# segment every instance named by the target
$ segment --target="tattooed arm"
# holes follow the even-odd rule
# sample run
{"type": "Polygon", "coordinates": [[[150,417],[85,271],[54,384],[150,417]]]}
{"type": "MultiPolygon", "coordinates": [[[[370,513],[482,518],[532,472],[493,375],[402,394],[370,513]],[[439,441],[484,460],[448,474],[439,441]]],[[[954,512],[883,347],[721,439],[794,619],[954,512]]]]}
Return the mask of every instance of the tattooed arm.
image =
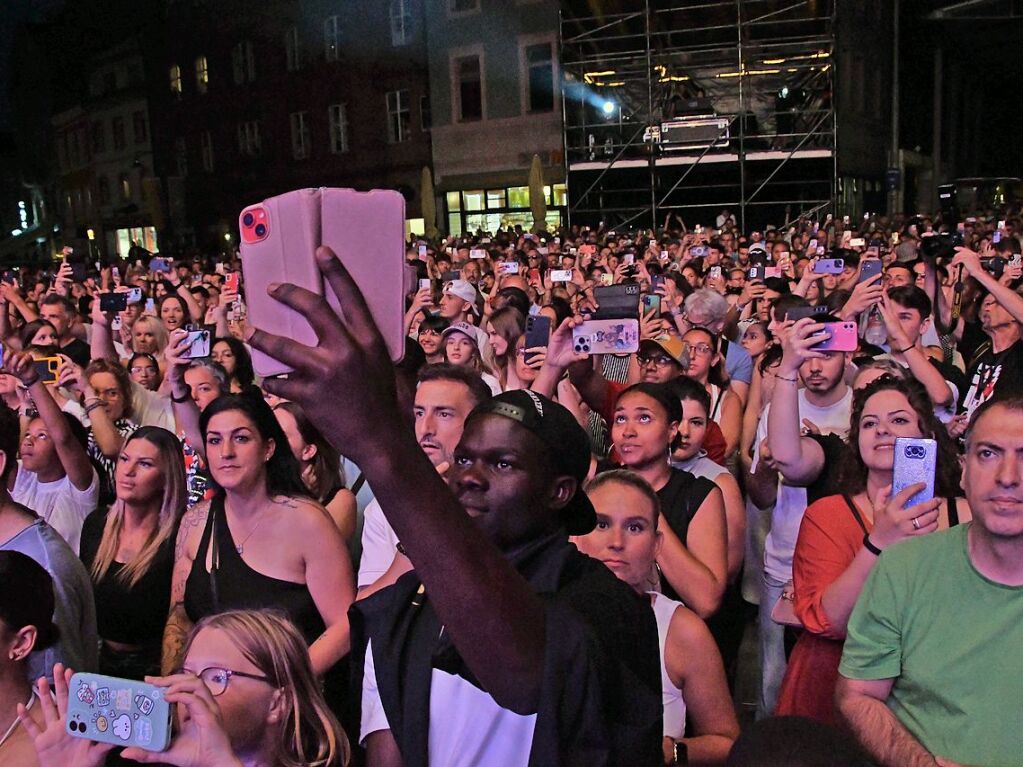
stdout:
{"type": "Polygon", "coordinates": [[[183,653],[188,634],[193,626],[184,608],[185,589],[187,578],[196,554],[209,511],[209,501],[204,501],[186,512],[181,521],[177,536],[171,586],[171,605],[163,636],[161,664],[161,672],[165,675],[172,673],[178,668],[183,658],[183,653]]]}

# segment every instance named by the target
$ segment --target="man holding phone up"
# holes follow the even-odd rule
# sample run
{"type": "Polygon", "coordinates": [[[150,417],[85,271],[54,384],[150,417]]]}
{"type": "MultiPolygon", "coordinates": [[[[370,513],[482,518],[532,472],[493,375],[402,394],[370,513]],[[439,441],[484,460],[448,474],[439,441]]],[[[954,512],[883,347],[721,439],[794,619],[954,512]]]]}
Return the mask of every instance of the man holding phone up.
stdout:
{"type": "Polygon", "coordinates": [[[836,693],[836,707],[875,762],[883,767],[1016,767],[1023,752],[1023,730],[1017,721],[1023,694],[1023,673],[1019,672],[1018,654],[1023,642],[1023,399],[1016,397],[988,402],[977,409],[967,435],[962,487],[972,512],[972,522],[886,548],[871,571],[849,620],[836,693]]]}

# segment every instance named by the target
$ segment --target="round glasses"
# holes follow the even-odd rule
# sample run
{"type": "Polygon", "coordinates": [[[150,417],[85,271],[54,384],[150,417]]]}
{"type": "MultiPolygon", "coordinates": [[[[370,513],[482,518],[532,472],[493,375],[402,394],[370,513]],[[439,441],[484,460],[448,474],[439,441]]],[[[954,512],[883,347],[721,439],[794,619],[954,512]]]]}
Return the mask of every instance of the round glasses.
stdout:
{"type": "Polygon", "coordinates": [[[222,695],[227,689],[231,678],[235,676],[271,683],[267,676],[235,671],[220,667],[208,667],[203,669],[196,674],[203,682],[209,690],[212,696],[216,697],[222,695]]]}

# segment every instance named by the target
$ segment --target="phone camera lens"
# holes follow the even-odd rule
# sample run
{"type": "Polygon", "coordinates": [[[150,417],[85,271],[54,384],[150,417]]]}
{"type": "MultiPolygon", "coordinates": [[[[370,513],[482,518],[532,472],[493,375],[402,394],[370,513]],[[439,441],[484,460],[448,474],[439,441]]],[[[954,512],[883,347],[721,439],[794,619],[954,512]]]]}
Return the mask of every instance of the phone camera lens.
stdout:
{"type": "Polygon", "coordinates": [[[255,219],[251,212],[246,212],[243,217],[243,224],[247,227],[252,225],[255,219]]]}
{"type": "Polygon", "coordinates": [[[257,224],[254,231],[256,235],[260,237],[265,236],[266,232],[266,226],[263,224],[257,224]]]}

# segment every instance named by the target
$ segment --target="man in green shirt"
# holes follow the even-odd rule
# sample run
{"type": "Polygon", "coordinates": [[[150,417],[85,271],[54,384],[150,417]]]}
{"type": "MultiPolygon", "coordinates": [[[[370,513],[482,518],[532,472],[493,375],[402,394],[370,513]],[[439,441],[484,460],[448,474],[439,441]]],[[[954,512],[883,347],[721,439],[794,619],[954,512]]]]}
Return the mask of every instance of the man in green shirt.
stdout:
{"type": "Polygon", "coordinates": [[[924,767],[966,765],[970,767],[1014,767],[1020,765],[1023,752],[1023,669],[1019,654],[1023,644],[1023,398],[990,401],[976,411],[967,439],[963,485],[974,518],[971,523],[902,543],[883,554],[871,574],[850,619],[836,695],[837,709],[875,760],[886,767],[924,767]]]}

